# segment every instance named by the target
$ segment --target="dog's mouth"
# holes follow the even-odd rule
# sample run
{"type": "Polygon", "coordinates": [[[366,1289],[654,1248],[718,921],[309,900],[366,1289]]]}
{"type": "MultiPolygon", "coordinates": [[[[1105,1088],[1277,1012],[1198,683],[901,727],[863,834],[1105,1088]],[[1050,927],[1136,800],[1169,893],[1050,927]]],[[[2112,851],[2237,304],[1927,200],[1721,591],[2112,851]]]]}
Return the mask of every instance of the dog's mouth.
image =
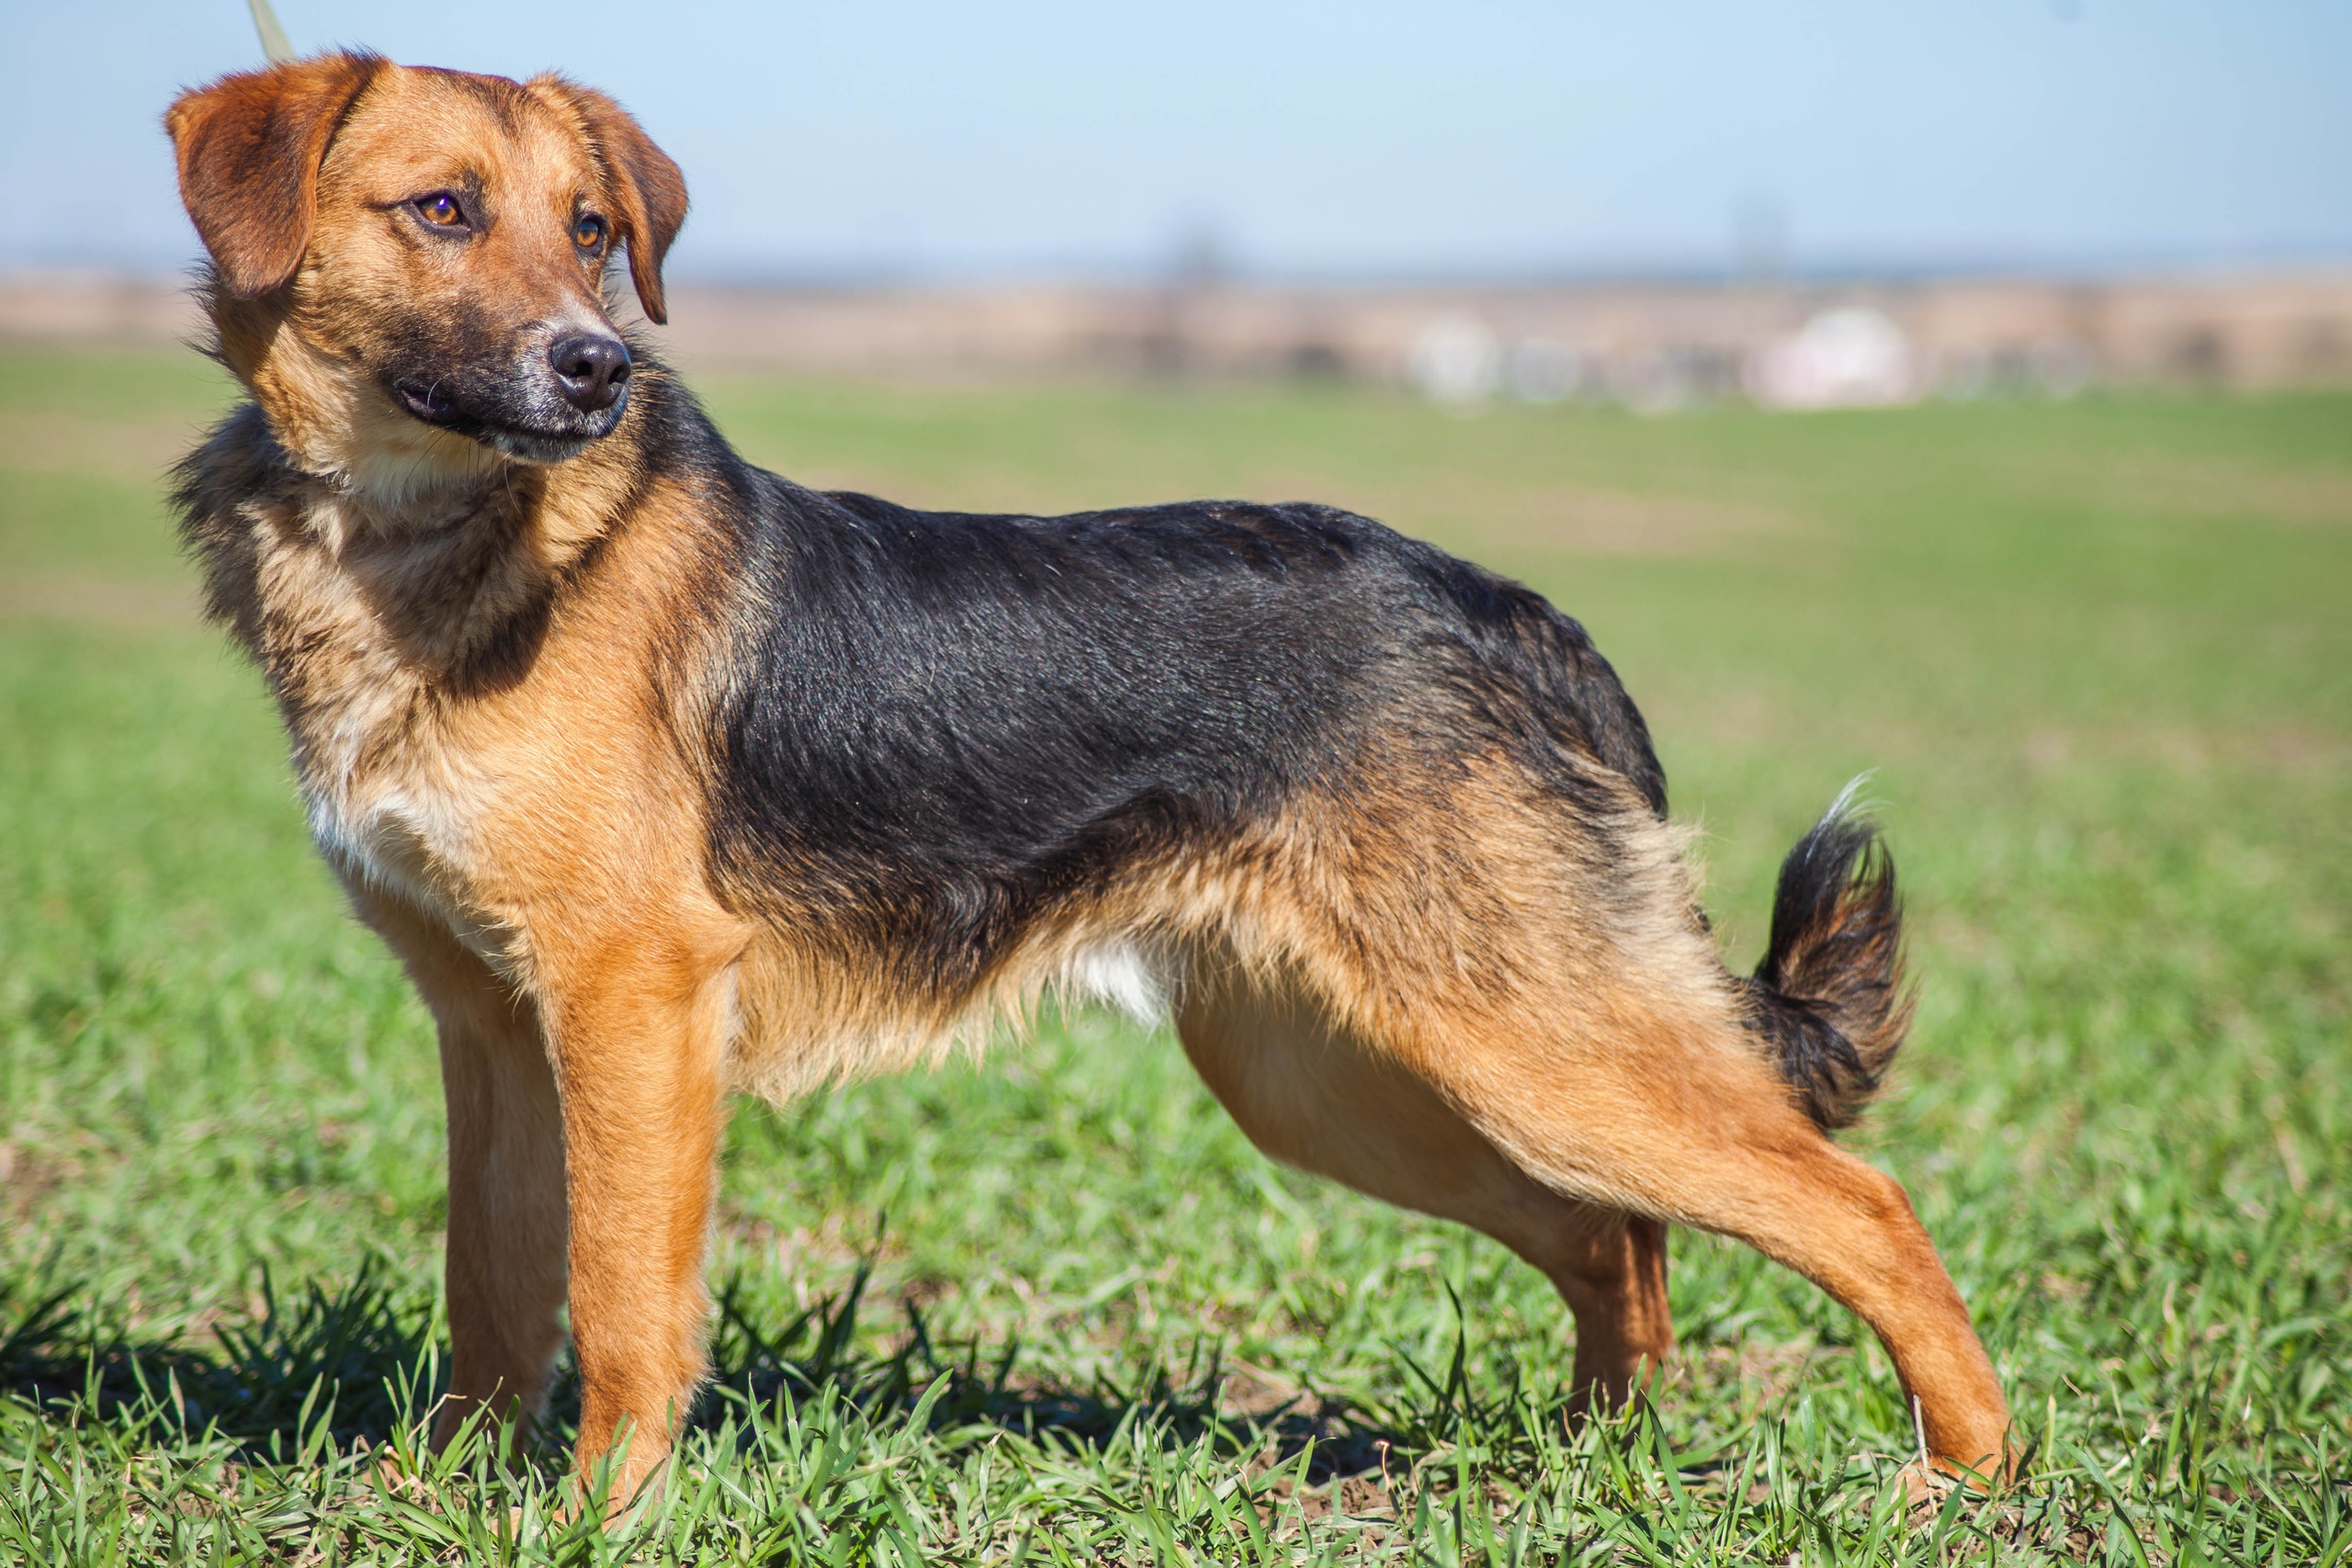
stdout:
{"type": "Polygon", "coordinates": [[[426,381],[420,378],[404,378],[394,383],[392,389],[396,398],[410,414],[426,423],[454,429],[467,419],[454,397],[444,389],[442,383],[426,381]]]}
{"type": "Polygon", "coordinates": [[[590,428],[575,425],[553,428],[486,414],[469,400],[462,400],[447,382],[422,378],[401,378],[391,382],[390,392],[402,410],[423,423],[475,440],[509,457],[537,465],[560,462],[577,455],[617,423],[622,401],[584,422],[590,428]]]}

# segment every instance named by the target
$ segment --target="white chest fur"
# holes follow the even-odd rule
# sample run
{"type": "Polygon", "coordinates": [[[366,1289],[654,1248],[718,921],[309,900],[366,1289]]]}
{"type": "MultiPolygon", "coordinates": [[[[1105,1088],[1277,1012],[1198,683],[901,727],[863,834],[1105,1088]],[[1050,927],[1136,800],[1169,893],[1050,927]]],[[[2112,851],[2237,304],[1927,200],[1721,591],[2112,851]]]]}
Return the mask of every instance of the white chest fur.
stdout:
{"type": "Polygon", "coordinates": [[[486,793],[458,759],[434,754],[417,727],[430,722],[396,694],[373,694],[336,715],[302,748],[301,787],[312,836],[323,856],[345,878],[400,898],[439,920],[482,956],[496,957],[512,945],[476,894],[486,793]]]}
{"type": "MultiPolygon", "coordinates": [[[[507,683],[482,676],[481,660],[513,658],[518,627],[534,635],[557,578],[598,535],[609,498],[593,482],[567,511],[463,439],[361,441],[268,426],[249,407],[197,455],[202,475],[187,526],[204,559],[212,604],[267,672],[288,728],[298,782],[315,843],[345,882],[410,905],[502,966],[528,961],[512,862],[515,822],[535,818],[524,779],[548,777],[547,747],[529,740],[529,705],[505,701],[507,683]]],[[[403,415],[394,423],[409,436],[418,428],[403,415]]]]}
{"type": "MultiPolygon", "coordinates": [[[[475,895],[492,795],[478,766],[450,734],[424,675],[401,656],[401,637],[381,619],[383,594],[365,592],[349,564],[350,553],[370,544],[342,502],[331,500],[311,509],[294,544],[266,562],[262,574],[277,648],[303,651],[277,663],[298,775],[314,840],[326,859],[345,879],[401,898],[441,921],[486,957],[498,946],[494,922],[475,895]]],[[[379,565],[434,547],[430,533],[404,550],[374,541],[379,565]]]]}

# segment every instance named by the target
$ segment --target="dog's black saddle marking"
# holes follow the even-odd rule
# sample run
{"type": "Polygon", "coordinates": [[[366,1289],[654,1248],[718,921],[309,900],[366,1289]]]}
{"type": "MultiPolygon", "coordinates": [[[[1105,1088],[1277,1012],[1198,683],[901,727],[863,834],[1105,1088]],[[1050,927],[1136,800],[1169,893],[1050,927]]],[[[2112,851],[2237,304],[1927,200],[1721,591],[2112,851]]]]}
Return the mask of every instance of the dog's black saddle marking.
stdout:
{"type": "Polygon", "coordinates": [[[716,717],[722,764],[715,848],[725,885],[749,898],[778,881],[862,924],[912,964],[970,976],[1048,900],[1095,884],[1155,843],[1237,828],[1305,784],[1344,789],[1349,766],[1375,739],[1466,752],[1510,747],[1570,796],[1590,795],[1589,772],[1557,765],[1564,748],[1615,772],[1662,815],[1666,785],[1640,715],[1580,626],[1530,591],[1354,514],[1324,506],[1204,502],[1051,517],[927,513],[858,494],[813,492],[742,465],[706,424],[688,446],[730,466],[716,488],[731,495],[735,634],[728,694],[716,717]]]}

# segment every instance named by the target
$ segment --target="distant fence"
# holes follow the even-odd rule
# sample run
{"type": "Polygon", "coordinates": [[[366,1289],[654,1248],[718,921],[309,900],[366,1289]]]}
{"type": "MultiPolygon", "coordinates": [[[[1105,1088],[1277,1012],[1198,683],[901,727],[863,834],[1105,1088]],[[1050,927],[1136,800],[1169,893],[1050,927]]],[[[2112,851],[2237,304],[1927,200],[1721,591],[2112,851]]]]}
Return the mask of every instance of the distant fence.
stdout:
{"type": "MultiPolygon", "coordinates": [[[[2352,383],[2352,269],[2073,281],[2002,277],[1835,286],[1588,285],[1525,288],[968,287],[772,289],[680,286],[671,291],[671,325],[655,335],[685,365],[886,378],[976,379],[1080,376],[1349,378],[1414,386],[1441,400],[1604,399],[1661,410],[1738,396],[1792,408],[1896,402],[1931,396],[2064,395],[2095,382],[2195,384],[2250,388],[2352,383]]],[[[199,323],[184,288],[168,281],[53,275],[0,276],[0,339],[140,342],[193,336],[199,323]]]]}

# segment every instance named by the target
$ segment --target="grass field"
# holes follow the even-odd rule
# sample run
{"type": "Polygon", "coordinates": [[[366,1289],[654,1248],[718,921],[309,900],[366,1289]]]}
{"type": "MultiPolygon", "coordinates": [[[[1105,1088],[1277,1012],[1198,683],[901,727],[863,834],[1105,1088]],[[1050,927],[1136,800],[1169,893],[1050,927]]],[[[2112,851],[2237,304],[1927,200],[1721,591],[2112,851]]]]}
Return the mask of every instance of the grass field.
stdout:
{"type": "Polygon", "coordinates": [[[1675,1235],[1671,1294],[1686,1350],[1654,1410],[1568,1431],[1559,1415],[1569,1330],[1549,1286],[1495,1246],[1270,1166],[1227,1123],[1167,1036],[1080,1016],[973,1066],[848,1088],[733,1121],[715,1253],[718,1375],[662,1503],[614,1534],[550,1521],[563,1431],[524,1466],[411,1453],[436,1374],[442,1117],[427,1020],[310,852],[259,682],[194,619],[155,477],[227,393],[192,355],[17,353],[0,397],[0,1562],[2341,1562],[2352,1554],[2352,398],[2111,399],[1804,417],[1509,409],[1464,421],[1388,397],[1331,389],[905,389],[709,380],[710,405],[748,452],[800,478],[935,503],[1035,509],[1211,493],[1342,501],[1532,581],[1588,623],[1652,721],[1680,818],[1703,826],[1712,906],[1736,962],[1754,961],[1776,858],[1844,781],[1867,767],[1907,883],[1923,1006],[1894,1089],[1852,1144],[1905,1180],[1973,1308],[2034,1455],[2011,1493],[1911,1516],[1892,1479],[1915,1440],[1887,1360],[1851,1319],[1803,1282],[1710,1237],[1675,1235]]]}

